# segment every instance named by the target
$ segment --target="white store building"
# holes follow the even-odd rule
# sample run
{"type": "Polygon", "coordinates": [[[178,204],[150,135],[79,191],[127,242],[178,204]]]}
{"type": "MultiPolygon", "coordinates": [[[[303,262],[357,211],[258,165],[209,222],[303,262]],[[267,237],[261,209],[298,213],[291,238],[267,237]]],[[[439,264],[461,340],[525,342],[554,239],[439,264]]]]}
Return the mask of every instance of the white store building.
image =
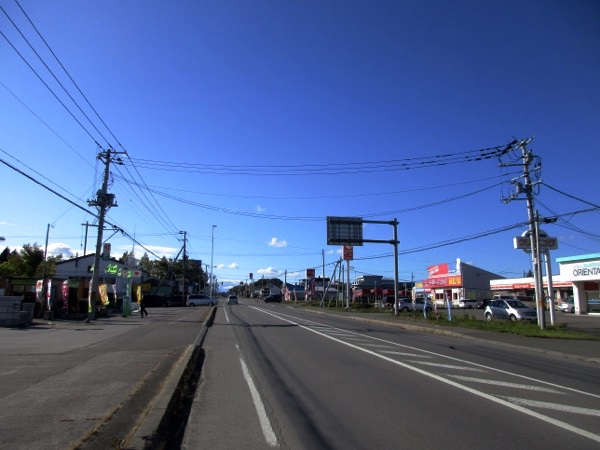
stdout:
{"type": "Polygon", "coordinates": [[[573,293],[575,310],[575,314],[600,314],[600,253],[558,258],[555,260],[559,263],[560,271],[560,276],[562,280],[569,281],[573,284],[573,293]]]}

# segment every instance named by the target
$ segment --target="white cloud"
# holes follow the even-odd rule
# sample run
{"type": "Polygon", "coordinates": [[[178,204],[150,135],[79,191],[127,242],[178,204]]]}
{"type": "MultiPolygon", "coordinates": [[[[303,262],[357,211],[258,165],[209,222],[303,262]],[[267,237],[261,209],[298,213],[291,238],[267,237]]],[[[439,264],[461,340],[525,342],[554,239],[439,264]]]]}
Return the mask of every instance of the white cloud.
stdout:
{"type": "Polygon", "coordinates": [[[285,247],[287,246],[287,242],[285,240],[281,241],[276,237],[273,237],[269,243],[268,244],[269,246],[274,247],[280,248],[285,247]]]}
{"type": "Polygon", "coordinates": [[[256,208],[256,212],[258,213],[262,213],[266,211],[266,208],[264,208],[259,205],[257,205],[256,208]]]}
{"type": "Polygon", "coordinates": [[[272,267],[267,267],[269,268],[258,269],[257,273],[267,276],[276,276],[280,275],[281,272],[278,270],[272,267]]]}
{"type": "MultiPolygon", "coordinates": [[[[150,251],[157,255],[159,259],[164,256],[167,258],[174,258],[178,254],[180,250],[179,248],[165,247],[160,246],[144,245],[145,249],[139,246],[135,246],[134,252],[137,259],[141,258],[145,254],[143,253],[148,253],[148,257],[152,260],[156,259],[157,257],[150,253],[150,251]]],[[[122,254],[119,254],[118,257],[122,257],[122,254]]]]}
{"type": "Polygon", "coordinates": [[[63,256],[68,258],[76,255],[73,250],[68,244],[55,242],[56,243],[49,243],[47,250],[47,255],[57,256],[62,254],[63,256]]]}
{"type": "Polygon", "coordinates": [[[234,262],[234,263],[229,264],[227,267],[227,268],[232,269],[237,269],[239,268],[238,264],[234,262]]]}

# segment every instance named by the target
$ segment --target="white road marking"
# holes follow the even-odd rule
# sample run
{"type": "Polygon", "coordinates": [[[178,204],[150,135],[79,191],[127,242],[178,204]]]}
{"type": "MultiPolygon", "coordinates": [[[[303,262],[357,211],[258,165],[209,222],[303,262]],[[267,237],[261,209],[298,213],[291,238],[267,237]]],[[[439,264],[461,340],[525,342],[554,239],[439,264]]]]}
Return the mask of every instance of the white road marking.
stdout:
{"type": "Polygon", "coordinates": [[[580,414],[584,415],[600,417],[600,410],[594,409],[577,407],[548,402],[536,401],[517,398],[511,397],[504,397],[509,401],[526,406],[541,408],[551,409],[563,412],[580,414]]]}
{"type": "Polygon", "coordinates": [[[434,362],[422,361],[408,361],[408,362],[416,364],[437,367],[447,369],[455,369],[463,371],[485,372],[485,370],[478,368],[474,367],[462,366],[447,364],[443,364],[434,362]]]}
{"type": "Polygon", "coordinates": [[[378,343],[374,344],[366,342],[361,345],[368,347],[371,347],[383,349],[388,349],[393,348],[392,346],[378,343]]]}
{"type": "Polygon", "coordinates": [[[246,364],[242,356],[238,345],[235,346],[240,354],[240,361],[242,368],[243,375],[247,383],[251,393],[252,398],[266,442],[269,447],[276,447],[278,444],[277,438],[274,432],[268,417],[258,390],[256,388],[246,364]]]}
{"type": "Polygon", "coordinates": [[[417,354],[413,353],[405,352],[394,351],[383,350],[381,353],[397,355],[401,356],[405,356],[423,358],[432,358],[432,356],[428,355],[417,354]]]}
{"type": "MultiPolygon", "coordinates": [[[[421,349],[416,349],[413,347],[389,341],[379,338],[333,327],[329,326],[330,329],[335,329],[373,340],[390,344],[400,348],[405,348],[414,351],[418,350],[420,352],[449,360],[495,372],[504,374],[542,384],[586,396],[600,399],[600,395],[595,394],[566,386],[559,385],[545,381],[488,366],[463,360],[450,356],[421,349]]],[[[283,313],[278,313],[279,315],[269,313],[263,309],[254,307],[254,308],[278,318],[306,328],[306,326],[284,318],[283,316],[288,317],[292,319],[311,323],[311,326],[328,326],[317,322],[306,319],[296,317],[283,313]]]]}
{"type": "MultiPolygon", "coordinates": [[[[307,326],[283,317],[285,314],[280,313],[276,314],[272,312],[259,308],[254,307],[259,311],[297,326],[311,332],[322,336],[326,338],[376,357],[446,384],[488,400],[492,402],[522,413],[584,437],[596,442],[600,443],[600,435],[588,431],[571,425],[557,419],[542,414],[517,404],[461,384],[411,365],[391,358],[371,350],[363,348],[348,342],[345,342],[337,338],[315,330],[307,326]]],[[[489,370],[495,370],[513,375],[511,373],[491,368],[489,370]]],[[[293,318],[296,320],[305,320],[303,319],[293,318]]],[[[372,339],[380,340],[377,337],[372,339]]],[[[573,390],[577,392],[582,391],[573,390]]]]}
{"type": "Polygon", "coordinates": [[[450,373],[449,377],[463,381],[482,384],[487,384],[495,386],[511,388],[527,390],[543,392],[565,395],[565,392],[554,389],[538,386],[506,382],[495,380],[472,377],[457,375],[451,375],[450,373]]]}

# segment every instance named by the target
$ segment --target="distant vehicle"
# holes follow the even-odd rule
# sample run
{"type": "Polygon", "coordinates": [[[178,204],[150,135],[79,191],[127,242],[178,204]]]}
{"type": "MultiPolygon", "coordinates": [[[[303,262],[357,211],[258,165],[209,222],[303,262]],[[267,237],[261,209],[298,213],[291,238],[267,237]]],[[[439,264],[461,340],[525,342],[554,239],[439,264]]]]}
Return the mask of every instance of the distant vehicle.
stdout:
{"type": "Polygon", "coordinates": [[[422,312],[425,308],[425,312],[429,313],[434,309],[434,305],[428,301],[426,302],[424,299],[420,298],[415,299],[414,305],[411,298],[403,298],[398,300],[398,310],[403,312],[414,311],[420,311],[422,312]]]}
{"type": "Polygon", "coordinates": [[[165,307],[170,306],[170,301],[168,297],[162,295],[146,294],[143,297],[143,302],[145,307],[165,307]]]}
{"type": "Polygon", "coordinates": [[[205,294],[189,294],[186,302],[186,306],[192,306],[190,307],[201,306],[213,306],[218,303],[216,299],[212,298],[205,294]]]}
{"type": "Polygon", "coordinates": [[[536,310],[528,306],[519,300],[496,300],[494,299],[488,303],[485,309],[484,316],[486,320],[490,321],[496,319],[508,319],[512,321],[529,320],[537,320],[537,314],[536,310]]]}
{"type": "MultiPolygon", "coordinates": [[[[388,296],[381,300],[380,305],[381,308],[389,309],[393,309],[394,308],[395,298],[394,296],[388,296]]],[[[400,297],[398,300],[401,301],[400,297]]]]}
{"type": "Polygon", "coordinates": [[[482,299],[477,302],[476,307],[478,309],[484,309],[491,300],[489,299],[482,299]]]}
{"type": "Polygon", "coordinates": [[[264,298],[264,302],[266,303],[273,302],[282,302],[282,296],[278,294],[270,294],[264,298]]]}
{"type": "Polygon", "coordinates": [[[573,297],[569,297],[566,299],[562,300],[558,307],[559,310],[564,313],[567,312],[574,313],[575,311],[574,302],[574,298],[573,297]]]}
{"type": "Polygon", "coordinates": [[[469,309],[473,309],[477,304],[477,300],[465,299],[459,299],[458,304],[458,308],[469,309]]]}
{"type": "Polygon", "coordinates": [[[228,305],[235,304],[237,305],[238,303],[238,299],[237,295],[229,295],[227,302],[228,305]]]}

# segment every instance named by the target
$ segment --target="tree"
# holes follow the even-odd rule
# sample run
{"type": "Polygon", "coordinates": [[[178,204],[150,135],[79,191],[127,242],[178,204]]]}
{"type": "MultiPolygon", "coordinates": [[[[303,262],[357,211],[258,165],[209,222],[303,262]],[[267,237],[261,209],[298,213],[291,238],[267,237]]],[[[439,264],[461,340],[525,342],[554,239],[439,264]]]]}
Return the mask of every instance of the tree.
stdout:
{"type": "Polygon", "coordinates": [[[11,253],[9,248],[8,247],[4,247],[6,248],[0,253],[0,263],[2,263],[7,262],[9,257],[11,253]]]}
{"type": "Polygon", "coordinates": [[[21,276],[29,277],[33,277],[37,275],[41,275],[41,265],[44,261],[44,252],[38,244],[34,243],[33,245],[29,244],[24,244],[21,251],[21,255],[23,262],[22,270],[25,272],[21,276]]]}
{"type": "Polygon", "coordinates": [[[0,276],[5,277],[19,277],[23,276],[24,271],[23,266],[23,261],[20,253],[14,250],[7,255],[6,260],[0,261],[0,276]]]}

